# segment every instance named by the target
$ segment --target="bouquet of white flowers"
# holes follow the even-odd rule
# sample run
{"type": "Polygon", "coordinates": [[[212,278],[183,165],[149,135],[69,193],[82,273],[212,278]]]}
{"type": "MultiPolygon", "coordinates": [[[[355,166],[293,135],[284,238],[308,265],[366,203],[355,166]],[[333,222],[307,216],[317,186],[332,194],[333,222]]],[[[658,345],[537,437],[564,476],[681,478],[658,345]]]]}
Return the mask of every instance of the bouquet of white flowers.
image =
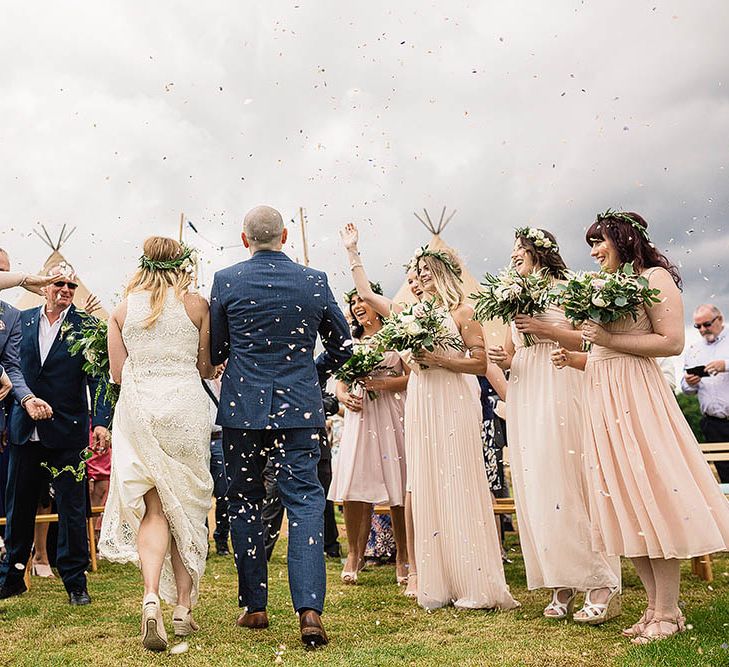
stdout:
{"type": "MultiPolygon", "coordinates": [[[[532,316],[545,311],[552,299],[552,279],[544,272],[534,272],[522,277],[515,269],[508,268],[495,275],[487,273],[481,283],[483,289],[469,297],[474,301],[474,316],[476,320],[482,321],[499,318],[506,324],[512,322],[517,314],[532,316]]],[[[523,334],[525,347],[533,345],[535,340],[531,334],[523,334]]]]}
{"type": "MultiPolygon", "coordinates": [[[[571,273],[566,283],[555,286],[553,293],[558,304],[564,309],[566,317],[577,325],[587,320],[592,320],[602,324],[612,322],[630,316],[636,321],[639,305],[649,307],[660,301],[658,297],[660,290],[650,288],[647,278],[635,274],[632,263],[626,263],[614,273],[598,272],[587,272],[571,273]]],[[[583,340],[583,350],[588,352],[592,344],[583,340]]]]}
{"type": "MultiPolygon", "coordinates": [[[[364,378],[369,375],[381,365],[384,360],[384,357],[381,351],[365,344],[359,344],[354,347],[352,356],[333,374],[335,378],[345,383],[351,391],[351,387],[362,387],[364,378]]],[[[371,400],[375,400],[378,396],[375,391],[368,390],[367,394],[371,400]]]]}
{"type": "Polygon", "coordinates": [[[450,330],[445,323],[446,313],[436,307],[433,301],[428,301],[415,304],[398,313],[394,313],[385,319],[382,328],[374,335],[374,341],[381,351],[388,350],[417,352],[424,349],[432,352],[437,347],[449,347],[460,350],[464,349],[461,337],[450,330]]]}

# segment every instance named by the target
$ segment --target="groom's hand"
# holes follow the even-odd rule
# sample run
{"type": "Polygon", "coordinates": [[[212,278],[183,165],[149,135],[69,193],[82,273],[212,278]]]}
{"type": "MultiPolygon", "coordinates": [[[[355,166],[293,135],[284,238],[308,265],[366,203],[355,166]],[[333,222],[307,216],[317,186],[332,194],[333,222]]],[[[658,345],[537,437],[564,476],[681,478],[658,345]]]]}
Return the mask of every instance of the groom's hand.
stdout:
{"type": "Polygon", "coordinates": [[[111,434],[104,426],[96,426],[93,431],[93,443],[92,448],[97,454],[102,455],[108,450],[111,445],[111,434]]]}

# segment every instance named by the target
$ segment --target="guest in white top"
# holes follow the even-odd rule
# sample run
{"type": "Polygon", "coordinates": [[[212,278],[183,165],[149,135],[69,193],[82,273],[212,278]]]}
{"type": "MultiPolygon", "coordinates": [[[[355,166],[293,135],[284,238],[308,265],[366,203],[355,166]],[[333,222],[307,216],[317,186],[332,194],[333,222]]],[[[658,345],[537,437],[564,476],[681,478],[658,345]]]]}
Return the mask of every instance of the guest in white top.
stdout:
{"type": "MultiPolygon", "coordinates": [[[[701,429],[707,442],[729,442],[729,371],[729,338],[722,313],[714,304],[701,304],[693,313],[694,326],[702,336],[701,340],[691,345],[685,356],[684,374],[681,384],[683,392],[687,394],[697,394],[702,415],[701,429]]],[[[715,462],[716,468],[722,483],[729,483],[729,462],[715,462]]]]}

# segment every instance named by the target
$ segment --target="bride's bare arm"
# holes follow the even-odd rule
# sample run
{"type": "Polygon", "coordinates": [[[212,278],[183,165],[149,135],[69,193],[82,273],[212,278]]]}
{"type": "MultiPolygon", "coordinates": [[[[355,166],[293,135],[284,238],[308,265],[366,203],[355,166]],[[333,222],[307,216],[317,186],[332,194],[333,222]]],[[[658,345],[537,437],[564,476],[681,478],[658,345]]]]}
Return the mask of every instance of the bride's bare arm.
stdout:
{"type": "Polygon", "coordinates": [[[127,312],[127,302],[125,298],[117,307],[111,315],[108,322],[108,330],[107,343],[108,347],[110,371],[112,382],[117,384],[121,384],[122,369],[127,358],[128,353],[122,337],[122,330],[127,312]]]}
{"type": "Polygon", "coordinates": [[[199,330],[199,341],[197,361],[197,368],[202,378],[207,379],[213,379],[216,375],[216,367],[212,365],[210,351],[211,344],[210,315],[209,305],[206,299],[197,293],[187,293],[184,298],[184,303],[186,311],[191,320],[199,330]]]}
{"type": "Polygon", "coordinates": [[[352,223],[348,223],[340,232],[340,236],[347,251],[349,264],[354,284],[358,294],[364,301],[374,308],[377,313],[383,316],[387,316],[392,312],[398,312],[402,311],[402,306],[395,304],[389,299],[381,295],[376,294],[371,288],[369,279],[365,271],[358,249],[358,228],[352,223]]]}

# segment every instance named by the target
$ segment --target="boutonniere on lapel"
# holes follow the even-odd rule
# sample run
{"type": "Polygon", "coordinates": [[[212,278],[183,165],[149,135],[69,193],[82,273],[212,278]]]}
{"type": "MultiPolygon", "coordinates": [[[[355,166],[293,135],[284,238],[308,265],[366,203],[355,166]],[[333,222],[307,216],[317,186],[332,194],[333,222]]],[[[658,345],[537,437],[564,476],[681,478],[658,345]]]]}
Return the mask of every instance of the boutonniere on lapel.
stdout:
{"type": "Polygon", "coordinates": [[[75,333],[73,325],[68,319],[65,319],[61,326],[60,331],[60,340],[68,342],[66,343],[72,344],[75,340],[75,333]]]}

